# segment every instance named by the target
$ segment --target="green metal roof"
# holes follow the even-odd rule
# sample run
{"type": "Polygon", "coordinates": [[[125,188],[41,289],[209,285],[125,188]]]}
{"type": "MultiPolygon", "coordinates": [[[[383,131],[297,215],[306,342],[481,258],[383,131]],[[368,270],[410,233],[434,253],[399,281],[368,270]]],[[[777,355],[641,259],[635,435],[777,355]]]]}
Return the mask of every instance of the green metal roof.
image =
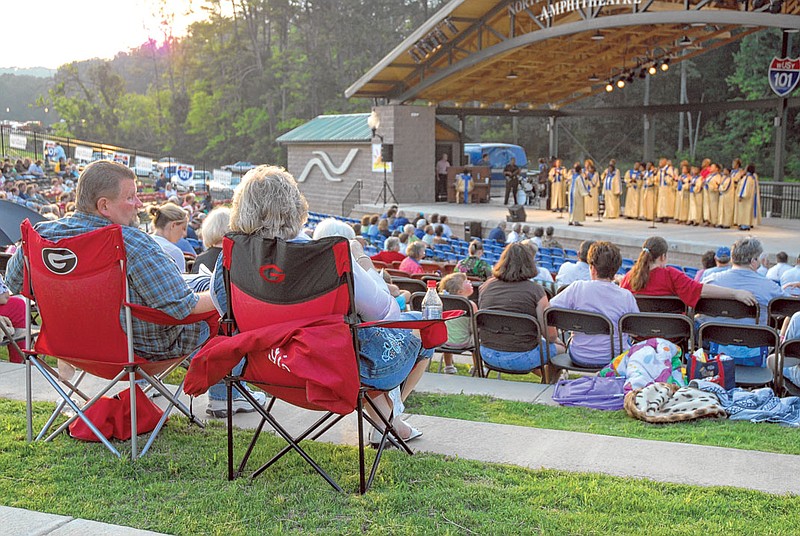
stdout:
{"type": "Polygon", "coordinates": [[[373,135],[367,124],[368,113],[364,113],[358,114],[321,115],[286,133],[277,138],[278,143],[332,142],[369,142],[373,135]]]}

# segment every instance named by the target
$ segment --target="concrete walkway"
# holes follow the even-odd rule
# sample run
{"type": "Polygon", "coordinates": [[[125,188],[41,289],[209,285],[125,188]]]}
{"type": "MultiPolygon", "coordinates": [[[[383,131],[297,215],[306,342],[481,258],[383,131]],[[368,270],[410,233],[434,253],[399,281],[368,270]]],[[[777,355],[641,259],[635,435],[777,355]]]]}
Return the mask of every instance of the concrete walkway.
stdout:
{"type": "MultiPolygon", "coordinates": [[[[410,424],[424,431],[424,436],[410,444],[417,452],[429,452],[494,463],[506,463],[534,469],[543,468],[596,473],[702,486],[730,486],[779,494],[800,494],[800,480],[787,475],[800,475],[800,456],[609,436],[517,426],[464,421],[430,416],[411,415],[406,418],[410,424]]],[[[418,386],[418,392],[454,394],[465,393],[539,404],[554,404],[551,398],[553,386],[493,379],[481,379],[458,375],[427,373],[418,386]]],[[[24,401],[24,366],[0,363],[0,397],[24,401]]],[[[290,431],[299,431],[314,421],[319,415],[278,403],[273,411],[290,431]]],[[[357,445],[356,420],[351,415],[323,436],[324,440],[333,443],[357,445]]],[[[55,400],[35,370],[33,382],[36,400],[55,400]]],[[[252,414],[236,414],[235,425],[244,428],[255,428],[261,419],[252,414]]],[[[207,401],[204,396],[194,400],[194,408],[202,417],[207,401]]]]}
{"type": "Polygon", "coordinates": [[[75,518],[52,514],[43,513],[17,508],[5,506],[0,506],[0,532],[7,536],[42,536],[46,535],[55,536],[138,536],[159,535],[159,533],[75,518]]]}

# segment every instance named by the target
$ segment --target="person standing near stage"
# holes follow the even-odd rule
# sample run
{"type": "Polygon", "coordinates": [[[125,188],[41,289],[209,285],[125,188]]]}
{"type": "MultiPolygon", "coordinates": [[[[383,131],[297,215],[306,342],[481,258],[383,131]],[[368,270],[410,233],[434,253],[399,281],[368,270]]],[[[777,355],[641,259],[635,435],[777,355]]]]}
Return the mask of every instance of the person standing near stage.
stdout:
{"type": "Polygon", "coordinates": [[[589,191],[585,181],[580,163],[576,163],[573,169],[569,193],[569,225],[582,226],[582,222],[586,220],[585,209],[585,197],[590,196],[589,191]]]}
{"type": "Polygon", "coordinates": [[[639,219],[640,199],[642,177],[641,162],[634,162],[633,168],[626,172],[624,180],[626,187],[626,194],[624,212],[625,219],[639,219]]]}
{"type": "Polygon", "coordinates": [[[690,167],[687,161],[681,162],[681,173],[677,180],[677,190],[675,210],[675,219],[680,223],[688,223],[689,218],[690,200],[690,184],[691,180],[690,167]]]}
{"type": "Polygon", "coordinates": [[[689,210],[687,220],[687,225],[698,226],[703,222],[703,208],[704,182],[699,169],[696,165],[691,167],[688,189],[689,193],[689,210]]]}
{"type": "Polygon", "coordinates": [[[599,173],[597,173],[594,162],[590,159],[586,159],[584,163],[584,175],[585,183],[589,191],[590,195],[585,207],[586,216],[596,215],[597,219],[600,219],[599,207],[600,191],[601,183],[599,173]]]}
{"type": "Polygon", "coordinates": [[[733,225],[734,219],[734,214],[736,202],[735,197],[735,188],[732,177],[729,170],[723,170],[718,190],[719,192],[718,214],[717,227],[728,229],[733,225]]]}
{"type": "Polygon", "coordinates": [[[665,223],[673,217],[674,205],[675,204],[673,187],[675,180],[675,173],[674,169],[666,158],[661,158],[659,163],[658,176],[658,192],[657,215],[660,221],[665,223]]]}
{"type": "Polygon", "coordinates": [[[564,185],[567,178],[567,171],[562,165],[562,160],[556,159],[553,166],[550,170],[549,175],[549,181],[551,185],[551,196],[550,205],[553,212],[563,212],[565,195],[564,185]]]}
{"type": "Polygon", "coordinates": [[[608,219],[615,219],[620,217],[620,198],[622,191],[620,173],[616,167],[616,163],[613,159],[609,161],[608,168],[604,171],[602,180],[605,205],[604,217],[608,219]]]}
{"type": "Polygon", "coordinates": [[[737,185],[736,198],[737,209],[736,210],[736,222],[740,230],[749,230],[754,226],[761,223],[761,213],[759,189],[758,178],[753,164],[749,164],[744,174],[737,185]]]}
{"type": "Polygon", "coordinates": [[[712,163],[708,166],[709,171],[704,184],[704,214],[705,226],[718,226],[719,193],[719,187],[721,180],[721,176],[719,167],[717,163],[712,163]]]}
{"type": "Polygon", "coordinates": [[[643,177],[640,217],[639,219],[648,220],[654,220],[656,213],[656,200],[658,180],[654,163],[652,162],[647,162],[643,177]]]}
{"type": "Polygon", "coordinates": [[[447,178],[450,165],[447,154],[443,153],[436,165],[436,171],[437,177],[435,185],[435,201],[446,201],[447,197],[447,178]]]}
{"type": "MultiPolygon", "coordinates": [[[[742,160],[736,157],[732,162],[730,173],[732,180],[732,189],[735,198],[737,196],[739,183],[746,173],[746,172],[742,166],[742,160]]],[[[739,206],[738,202],[734,199],[734,222],[737,222],[737,211],[739,206]]]]}
{"type": "Polygon", "coordinates": [[[512,204],[516,204],[517,191],[519,187],[519,182],[520,168],[516,164],[516,160],[512,157],[504,169],[503,174],[505,178],[505,196],[504,205],[508,205],[509,195],[510,193],[512,197],[512,204]]]}

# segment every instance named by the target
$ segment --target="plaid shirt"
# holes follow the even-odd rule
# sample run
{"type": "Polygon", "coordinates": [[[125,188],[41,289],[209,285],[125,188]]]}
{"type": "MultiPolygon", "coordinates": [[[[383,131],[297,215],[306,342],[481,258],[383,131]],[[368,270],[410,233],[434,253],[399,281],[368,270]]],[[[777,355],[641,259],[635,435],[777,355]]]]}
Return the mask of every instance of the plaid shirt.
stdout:
{"type": "MultiPolygon", "coordinates": [[[[122,226],[122,232],[128,260],[127,271],[131,302],[159,310],[177,319],[182,319],[189,315],[199,299],[188,287],[176,269],[174,263],[150,236],[134,227],[122,226]]],[[[196,347],[202,323],[179,326],[165,326],[144,322],[133,317],[133,342],[136,355],[149,360],[166,359],[188,354],[196,347]]],[[[76,212],[73,216],[37,224],[36,229],[41,236],[52,241],[77,236],[109,225],[109,220],[99,216],[80,212],[76,212]]],[[[9,261],[6,274],[7,285],[13,293],[20,293],[24,277],[21,247],[9,261]]],[[[121,310],[120,319],[123,330],[125,329],[124,312],[121,310]]]]}

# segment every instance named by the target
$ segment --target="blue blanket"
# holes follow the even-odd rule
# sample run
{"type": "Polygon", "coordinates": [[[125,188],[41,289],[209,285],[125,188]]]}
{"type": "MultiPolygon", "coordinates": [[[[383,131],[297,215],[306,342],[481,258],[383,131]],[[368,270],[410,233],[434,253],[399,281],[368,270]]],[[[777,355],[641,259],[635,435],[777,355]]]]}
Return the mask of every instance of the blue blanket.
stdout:
{"type": "Polygon", "coordinates": [[[762,388],[750,391],[739,388],[735,388],[727,391],[718,384],[704,380],[691,380],[690,386],[715,394],[731,420],[747,420],[753,422],[772,422],[794,427],[800,427],[800,398],[795,396],[782,398],[776,396],[771,388],[762,388]]]}

